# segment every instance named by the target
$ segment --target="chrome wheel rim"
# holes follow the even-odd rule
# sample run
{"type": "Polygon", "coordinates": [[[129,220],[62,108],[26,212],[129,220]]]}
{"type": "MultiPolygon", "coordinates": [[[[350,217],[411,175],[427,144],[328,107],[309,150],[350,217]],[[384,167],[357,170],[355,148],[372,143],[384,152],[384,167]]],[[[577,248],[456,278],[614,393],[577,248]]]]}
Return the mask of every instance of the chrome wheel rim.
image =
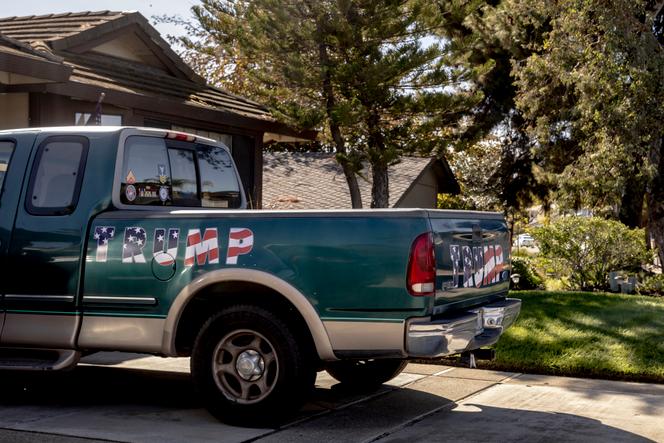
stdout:
{"type": "Polygon", "coordinates": [[[213,353],[213,374],[216,384],[221,391],[229,400],[242,404],[250,404],[259,402],[269,395],[276,383],[278,376],[279,368],[274,346],[261,334],[255,331],[246,329],[233,331],[222,338],[217,345],[213,353]]]}

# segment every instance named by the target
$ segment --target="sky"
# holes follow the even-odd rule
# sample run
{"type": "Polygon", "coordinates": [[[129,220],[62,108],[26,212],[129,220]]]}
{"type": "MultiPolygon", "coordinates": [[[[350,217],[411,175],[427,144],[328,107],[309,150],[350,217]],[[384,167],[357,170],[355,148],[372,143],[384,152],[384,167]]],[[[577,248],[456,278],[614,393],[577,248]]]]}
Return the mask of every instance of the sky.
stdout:
{"type": "MultiPolygon", "coordinates": [[[[183,18],[190,17],[190,7],[198,3],[198,0],[60,0],[56,1],[50,0],[0,0],[0,17],[34,15],[39,15],[53,13],[91,11],[109,10],[118,11],[140,11],[154,26],[153,16],[169,15],[170,16],[177,15],[183,18]]],[[[154,25],[165,38],[167,34],[176,35],[184,34],[184,30],[173,25],[167,24],[154,25]]]]}

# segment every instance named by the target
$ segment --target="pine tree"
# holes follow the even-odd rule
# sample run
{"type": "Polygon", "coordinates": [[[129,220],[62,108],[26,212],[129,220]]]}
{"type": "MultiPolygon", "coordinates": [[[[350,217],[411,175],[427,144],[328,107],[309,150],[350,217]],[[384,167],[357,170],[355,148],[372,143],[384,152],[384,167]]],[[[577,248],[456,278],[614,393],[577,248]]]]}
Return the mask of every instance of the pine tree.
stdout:
{"type": "Polygon", "coordinates": [[[354,207],[362,207],[356,175],[362,172],[363,161],[369,161],[373,181],[371,207],[387,207],[389,203],[388,167],[405,154],[443,152],[448,129],[458,124],[463,112],[477,97],[462,90],[450,90],[445,86],[456,85],[460,81],[443,62],[444,42],[429,38],[434,24],[422,18],[434,16],[435,5],[420,0],[292,0],[285,2],[274,0],[223,1],[203,0],[201,5],[194,8],[196,24],[191,26],[192,36],[179,41],[186,47],[185,55],[204,74],[226,88],[259,100],[271,107],[279,119],[302,128],[322,130],[323,142],[332,146],[345,173],[354,207]]]}

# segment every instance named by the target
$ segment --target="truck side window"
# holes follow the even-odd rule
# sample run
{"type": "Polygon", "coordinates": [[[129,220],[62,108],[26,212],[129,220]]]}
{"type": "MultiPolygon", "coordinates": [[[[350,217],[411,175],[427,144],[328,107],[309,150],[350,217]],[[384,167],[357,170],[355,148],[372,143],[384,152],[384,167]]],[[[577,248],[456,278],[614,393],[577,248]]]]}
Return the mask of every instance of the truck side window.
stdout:
{"type": "Polygon", "coordinates": [[[241,197],[238,180],[230,156],[226,150],[220,147],[204,145],[198,145],[197,150],[201,184],[201,201],[203,207],[224,208],[238,208],[241,204],[241,197]]]}
{"type": "Polygon", "coordinates": [[[159,138],[140,136],[129,136],[125,143],[120,199],[122,203],[132,205],[156,205],[160,206],[172,204],[171,187],[171,171],[165,141],[159,138]]]}
{"type": "Polygon", "coordinates": [[[14,142],[6,141],[0,141],[0,192],[3,188],[3,183],[6,172],[8,168],[9,164],[14,148],[14,142]]]}
{"type": "Polygon", "coordinates": [[[30,179],[26,204],[28,212],[34,215],[64,215],[72,213],[77,205],[86,161],[89,143],[87,138],[79,136],[54,136],[48,138],[39,146],[30,179]]]}

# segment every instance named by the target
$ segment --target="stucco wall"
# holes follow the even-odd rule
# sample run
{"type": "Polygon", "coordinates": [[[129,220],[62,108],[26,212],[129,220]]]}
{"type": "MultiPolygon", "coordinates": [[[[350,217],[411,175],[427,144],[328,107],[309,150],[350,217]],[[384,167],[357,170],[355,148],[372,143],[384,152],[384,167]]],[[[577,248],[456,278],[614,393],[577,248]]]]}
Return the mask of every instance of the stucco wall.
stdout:
{"type": "Polygon", "coordinates": [[[0,93],[0,129],[10,129],[25,128],[29,126],[29,93],[0,93]]]}
{"type": "Polygon", "coordinates": [[[429,167],[420,177],[414,185],[405,193],[403,197],[395,206],[401,208],[436,208],[437,192],[436,179],[431,167],[429,167]]]}

